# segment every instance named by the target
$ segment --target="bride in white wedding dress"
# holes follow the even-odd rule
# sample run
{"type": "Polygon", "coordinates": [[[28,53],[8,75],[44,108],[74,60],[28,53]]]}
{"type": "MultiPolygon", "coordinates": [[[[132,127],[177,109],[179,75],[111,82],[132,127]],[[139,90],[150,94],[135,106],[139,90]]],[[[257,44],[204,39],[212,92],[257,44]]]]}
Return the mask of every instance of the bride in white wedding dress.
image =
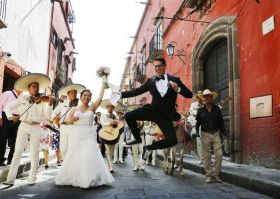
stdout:
{"type": "Polygon", "coordinates": [[[102,156],[96,140],[96,134],[95,130],[93,126],[94,117],[94,113],[100,104],[102,100],[104,92],[104,85],[103,85],[98,99],[92,105],[88,105],[91,100],[92,93],[88,90],[84,90],[81,94],[81,98],[82,105],[72,110],[66,122],[74,124],[69,141],[69,147],[61,168],[59,170],[55,180],[56,185],[69,185],[82,188],[87,188],[111,184],[114,180],[108,169],[102,156]]]}

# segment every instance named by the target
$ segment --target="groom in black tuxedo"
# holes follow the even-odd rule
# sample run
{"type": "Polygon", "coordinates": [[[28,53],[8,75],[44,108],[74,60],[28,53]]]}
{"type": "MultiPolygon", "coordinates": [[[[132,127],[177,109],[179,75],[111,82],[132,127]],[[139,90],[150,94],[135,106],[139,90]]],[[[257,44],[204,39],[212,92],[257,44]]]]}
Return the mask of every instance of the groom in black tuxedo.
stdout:
{"type": "Polygon", "coordinates": [[[180,118],[180,116],[175,109],[176,99],[178,93],[186,98],[192,98],[193,94],[181,81],[178,77],[170,75],[165,72],[167,67],[166,62],[164,58],[159,57],[154,60],[155,71],[157,75],[147,79],[146,83],[140,87],[130,91],[126,91],[121,93],[121,98],[125,98],[134,97],[142,94],[149,91],[152,96],[152,103],[144,105],[144,106],[132,111],[125,114],[125,119],[134,137],[134,140],[127,141],[125,145],[130,145],[137,144],[142,142],[140,135],[140,130],[137,126],[137,121],[152,121],[156,123],[164,134],[164,139],[153,143],[153,144],[144,146],[144,150],[143,157],[144,161],[151,154],[151,150],[168,148],[173,146],[177,144],[177,141],[175,129],[173,125],[173,121],[178,121],[180,118]]]}

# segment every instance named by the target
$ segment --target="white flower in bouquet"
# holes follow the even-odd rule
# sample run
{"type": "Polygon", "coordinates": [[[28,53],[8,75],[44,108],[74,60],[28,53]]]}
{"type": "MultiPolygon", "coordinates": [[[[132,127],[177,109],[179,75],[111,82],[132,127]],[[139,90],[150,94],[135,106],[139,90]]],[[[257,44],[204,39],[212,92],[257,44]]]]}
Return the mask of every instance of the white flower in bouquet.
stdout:
{"type": "Polygon", "coordinates": [[[97,76],[103,79],[105,86],[106,89],[109,88],[108,80],[108,76],[109,76],[111,72],[110,68],[105,66],[102,66],[98,68],[96,72],[97,76]]]}
{"type": "Polygon", "coordinates": [[[110,74],[111,71],[109,67],[103,66],[102,66],[98,68],[96,72],[96,73],[98,77],[102,78],[106,77],[107,78],[110,74]]]}

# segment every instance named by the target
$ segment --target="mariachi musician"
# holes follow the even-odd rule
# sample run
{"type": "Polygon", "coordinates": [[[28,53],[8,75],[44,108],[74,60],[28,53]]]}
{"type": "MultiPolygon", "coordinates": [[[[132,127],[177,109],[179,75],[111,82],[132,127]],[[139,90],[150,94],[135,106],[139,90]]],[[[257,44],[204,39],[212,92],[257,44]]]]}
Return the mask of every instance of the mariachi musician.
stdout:
{"type": "Polygon", "coordinates": [[[51,82],[49,77],[43,74],[36,73],[25,75],[17,80],[14,87],[20,91],[28,91],[28,95],[22,95],[5,107],[5,112],[8,119],[14,122],[21,121],[18,131],[16,142],[14,155],[12,160],[7,179],[4,183],[6,185],[13,185],[17,175],[18,169],[23,152],[29,137],[30,139],[31,168],[27,183],[31,185],[35,184],[36,179],[36,175],[39,163],[39,149],[41,136],[41,132],[40,123],[42,123],[47,119],[49,119],[52,110],[53,98],[40,94],[38,90],[43,90],[47,88],[51,82]],[[12,112],[16,109],[18,110],[19,116],[14,116],[12,112]]]}
{"type": "MultiPolygon", "coordinates": [[[[118,124],[117,116],[113,113],[115,107],[111,104],[109,100],[103,100],[100,106],[107,109],[107,113],[101,115],[101,119],[100,120],[102,127],[114,126],[118,124]]],[[[113,154],[114,156],[115,143],[108,144],[110,143],[104,143],[105,145],[106,150],[107,154],[106,156],[107,158],[109,171],[112,173],[114,172],[113,163],[113,154]]],[[[103,139],[102,142],[104,142],[103,139]]]]}
{"type": "Polygon", "coordinates": [[[86,89],[84,85],[78,84],[70,84],[72,85],[65,86],[61,88],[58,92],[59,96],[67,96],[67,100],[63,102],[59,103],[59,104],[54,110],[52,113],[51,118],[54,124],[60,127],[60,144],[59,142],[62,158],[64,158],[66,154],[68,146],[68,139],[70,130],[72,127],[72,125],[68,125],[65,123],[65,119],[68,118],[70,111],[72,108],[77,106],[78,104],[77,94],[86,89]]]}

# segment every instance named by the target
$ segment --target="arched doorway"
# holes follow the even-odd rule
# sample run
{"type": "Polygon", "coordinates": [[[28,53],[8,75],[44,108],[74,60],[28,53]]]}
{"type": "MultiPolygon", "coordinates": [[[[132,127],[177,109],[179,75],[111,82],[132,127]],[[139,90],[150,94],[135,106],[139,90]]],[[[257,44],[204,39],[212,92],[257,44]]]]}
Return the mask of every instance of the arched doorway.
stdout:
{"type": "MultiPolygon", "coordinates": [[[[228,60],[227,40],[223,39],[215,44],[213,46],[206,55],[203,61],[204,81],[204,89],[209,89],[218,92],[219,94],[214,103],[219,104],[223,100],[229,97],[229,81],[228,60]]],[[[229,103],[225,102],[223,107],[221,111],[223,115],[227,132],[230,132],[230,122],[229,107],[229,103]]],[[[223,148],[224,155],[229,155],[229,145],[225,145],[227,146],[223,148]]]]}
{"type": "Polygon", "coordinates": [[[220,97],[215,101],[217,102],[224,97],[228,96],[232,99],[229,103],[225,105],[223,112],[226,122],[227,129],[229,130],[230,134],[231,161],[238,163],[241,163],[241,154],[240,131],[240,80],[239,73],[238,36],[236,21],[234,16],[223,16],[210,23],[200,37],[193,51],[192,62],[192,90],[196,92],[205,88],[213,89],[219,93],[220,97]]]}

